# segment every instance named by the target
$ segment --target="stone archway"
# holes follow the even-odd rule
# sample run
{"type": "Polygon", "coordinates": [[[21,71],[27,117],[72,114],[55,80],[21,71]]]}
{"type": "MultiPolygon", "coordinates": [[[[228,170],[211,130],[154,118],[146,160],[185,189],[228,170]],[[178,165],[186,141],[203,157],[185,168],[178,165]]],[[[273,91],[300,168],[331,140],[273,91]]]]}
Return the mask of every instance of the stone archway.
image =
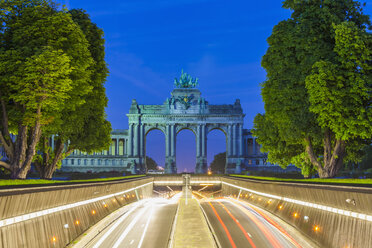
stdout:
{"type": "Polygon", "coordinates": [[[63,171],[103,171],[107,170],[130,171],[134,174],[146,172],[145,164],[146,134],[153,129],[160,129],[165,135],[165,173],[177,173],[176,156],[176,134],[183,128],[191,129],[196,136],[196,173],[207,173],[207,135],[211,130],[218,129],[224,132],[226,136],[226,160],[225,173],[240,173],[246,166],[250,166],[253,161],[260,162],[264,156],[260,151],[260,146],[247,128],[243,130],[244,114],[238,98],[233,104],[214,105],[209,104],[196,87],[197,80],[183,73],[180,80],[176,80],[175,88],[171,93],[171,97],[167,98],[163,104],[157,105],[142,105],[133,100],[128,114],[129,129],[113,130],[111,135],[114,144],[108,152],[99,152],[92,154],[82,154],[74,151],[63,164],[63,171]],[[92,161],[90,165],[78,164],[79,159],[88,158],[92,161]],[[110,165],[103,165],[106,158],[110,161],[110,165]],[[116,161],[114,165],[111,161],[116,161]]]}
{"type": "Polygon", "coordinates": [[[244,159],[243,125],[244,119],[244,115],[239,100],[236,100],[234,104],[226,105],[211,105],[201,96],[201,92],[195,88],[191,81],[194,80],[189,77],[187,82],[185,81],[172,91],[171,97],[166,100],[163,105],[139,105],[136,100],[133,100],[128,116],[129,121],[128,140],[128,159],[134,161],[137,167],[132,170],[145,170],[144,165],[145,134],[150,129],[156,127],[160,129],[165,133],[166,139],[166,158],[165,173],[177,173],[175,148],[177,133],[184,128],[191,129],[196,136],[196,173],[205,173],[207,170],[207,158],[206,154],[207,144],[207,133],[212,130],[217,128],[222,130],[227,136],[227,155],[226,172],[231,173],[239,172],[244,159]]]}

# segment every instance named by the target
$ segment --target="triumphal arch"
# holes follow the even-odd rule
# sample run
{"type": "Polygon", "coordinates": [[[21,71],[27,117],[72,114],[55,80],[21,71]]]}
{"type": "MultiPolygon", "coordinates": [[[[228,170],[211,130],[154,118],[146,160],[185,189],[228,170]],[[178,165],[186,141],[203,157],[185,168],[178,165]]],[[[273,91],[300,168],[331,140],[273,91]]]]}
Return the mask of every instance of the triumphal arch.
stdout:
{"type": "Polygon", "coordinates": [[[63,162],[62,169],[69,171],[101,171],[108,168],[112,170],[125,168],[133,173],[142,173],[146,171],[146,136],[152,129],[157,129],[163,132],[165,136],[165,173],[177,173],[176,156],[176,139],[179,132],[185,129],[190,129],[196,136],[196,158],[195,173],[207,173],[207,134],[213,130],[219,129],[226,135],[226,173],[240,173],[246,164],[261,164],[262,155],[259,151],[259,147],[249,130],[243,129],[244,115],[239,98],[233,104],[219,105],[209,104],[197,88],[198,80],[183,72],[181,77],[174,82],[174,89],[162,105],[142,105],[133,99],[128,114],[129,130],[113,130],[112,135],[112,144],[109,150],[89,155],[76,151],[63,162]]]}

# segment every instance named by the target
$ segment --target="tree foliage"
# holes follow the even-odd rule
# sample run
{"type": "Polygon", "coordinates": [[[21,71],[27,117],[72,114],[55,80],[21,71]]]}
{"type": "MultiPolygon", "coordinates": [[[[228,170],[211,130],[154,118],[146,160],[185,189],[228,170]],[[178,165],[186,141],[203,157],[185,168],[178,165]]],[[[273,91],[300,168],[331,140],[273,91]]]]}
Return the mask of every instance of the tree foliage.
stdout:
{"type": "Polygon", "coordinates": [[[92,73],[89,69],[93,63],[88,47],[88,42],[80,28],[72,19],[70,14],[63,10],[59,11],[53,2],[45,0],[15,0],[13,1],[0,1],[0,8],[1,29],[0,36],[0,78],[1,124],[0,140],[7,154],[8,160],[0,165],[11,171],[13,178],[25,178],[29,170],[36,151],[36,146],[44,130],[48,130],[50,126],[61,125],[61,116],[68,110],[72,111],[85,102],[83,96],[93,90],[88,82],[92,73]],[[11,133],[16,135],[16,139],[12,138],[11,133]]]}
{"type": "Polygon", "coordinates": [[[89,15],[84,10],[74,9],[68,13],[76,24],[80,27],[88,43],[88,49],[93,59],[93,63],[87,69],[90,73],[87,87],[91,88],[91,91],[84,95],[71,96],[68,106],[60,113],[60,120],[53,125],[49,125],[44,132],[43,142],[40,142],[39,148],[40,152],[35,164],[40,173],[43,178],[51,178],[54,172],[61,164],[61,160],[67,156],[72,150],[77,149],[81,151],[90,153],[96,151],[100,151],[108,148],[111,143],[111,124],[106,120],[105,109],[107,105],[107,99],[104,86],[108,72],[107,66],[104,59],[105,54],[104,47],[103,31],[91,22],[89,15]],[[77,105],[74,108],[70,105],[72,101],[78,102],[84,100],[83,104],[77,105]],[[55,146],[52,150],[53,143],[51,143],[49,137],[54,134],[55,146]]]}
{"type": "Polygon", "coordinates": [[[147,170],[156,170],[158,169],[158,165],[155,160],[154,160],[150,157],[146,156],[146,166],[147,170]]]}
{"type": "Polygon", "coordinates": [[[222,152],[224,153],[219,153],[214,156],[214,160],[211,162],[210,167],[211,171],[216,174],[223,174],[225,170],[226,162],[226,152],[222,152]]]}
{"type": "Polygon", "coordinates": [[[262,85],[262,94],[265,105],[265,115],[256,115],[254,133],[258,138],[264,152],[268,152],[268,160],[284,167],[291,163],[295,164],[302,169],[304,175],[311,174],[315,168],[321,177],[333,177],[341,167],[344,161],[360,159],[359,152],[365,143],[370,142],[372,130],[371,101],[371,34],[365,31],[370,24],[369,17],[363,14],[362,8],[359,2],[348,0],[329,1],[317,0],[285,0],[283,6],[292,10],[291,18],[281,22],[274,27],[272,34],[268,39],[269,47],[262,61],[262,66],[266,69],[267,79],[262,85]]]}

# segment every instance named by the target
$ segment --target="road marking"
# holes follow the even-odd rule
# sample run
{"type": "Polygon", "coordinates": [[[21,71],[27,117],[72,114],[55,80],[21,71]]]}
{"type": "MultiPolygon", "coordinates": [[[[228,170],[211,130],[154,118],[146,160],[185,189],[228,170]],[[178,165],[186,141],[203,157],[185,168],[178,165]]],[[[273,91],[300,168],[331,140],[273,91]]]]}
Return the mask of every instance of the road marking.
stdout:
{"type": "Polygon", "coordinates": [[[141,247],[144,240],[145,236],[146,233],[151,219],[153,214],[154,207],[155,206],[151,207],[151,210],[150,215],[147,220],[145,228],[141,237],[140,241],[138,245],[138,248],[140,248],[141,247]]]}
{"type": "Polygon", "coordinates": [[[131,240],[130,244],[131,246],[134,242],[134,240],[131,240]]]}
{"type": "Polygon", "coordinates": [[[143,208],[135,217],[129,224],[119,238],[115,243],[112,248],[118,248],[121,244],[125,238],[132,229],[133,227],[138,221],[142,216],[144,212],[148,210],[149,206],[147,206],[143,208]]]}
{"type": "Polygon", "coordinates": [[[127,212],[121,217],[120,217],[114,225],[103,235],[93,247],[94,248],[99,248],[100,246],[109,235],[124,221],[139,205],[140,204],[136,204],[132,209],[127,212]]]}
{"type": "Polygon", "coordinates": [[[247,233],[250,238],[252,238],[252,236],[248,231],[247,233]]]}

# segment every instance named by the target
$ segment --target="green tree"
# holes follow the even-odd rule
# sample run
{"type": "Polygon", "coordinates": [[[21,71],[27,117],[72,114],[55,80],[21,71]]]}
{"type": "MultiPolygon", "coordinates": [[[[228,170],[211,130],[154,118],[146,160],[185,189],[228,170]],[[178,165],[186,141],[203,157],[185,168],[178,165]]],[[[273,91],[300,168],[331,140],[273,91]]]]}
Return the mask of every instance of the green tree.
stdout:
{"type": "Polygon", "coordinates": [[[83,32],[88,42],[88,47],[94,62],[88,69],[91,73],[88,83],[92,90],[82,98],[81,96],[74,99],[77,101],[83,99],[84,103],[73,109],[69,105],[61,112],[60,121],[48,126],[45,131],[39,146],[39,154],[35,161],[35,165],[42,178],[50,179],[57,168],[61,167],[61,161],[74,150],[77,149],[83,152],[91,153],[95,151],[107,150],[111,142],[111,124],[106,120],[105,109],[107,105],[107,99],[104,86],[108,73],[108,69],[104,59],[105,55],[103,32],[96,24],[92,23],[89,16],[84,10],[78,9],[68,11],[74,22],[78,24],[80,28],[83,32]],[[52,150],[50,135],[54,135],[55,144],[52,150]]]}
{"type": "Polygon", "coordinates": [[[219,153],[214,156],[214,160],[211,162],[210,167],[211,171],[216,174],[223,174],[225,172],[226,160],[226,152],[222,152],[224,153],[219,153]]]}
{"type": "Polygon", "coordinates": [[[291,163],[295,164],[302,169],[304,175],[311,174],[314,169],[318,171],[320,177],[334,177],[345,161],[356,160],[360,159],[358,152],[366,142],[370,142],[371,136],[371,72],[370,68],[371,54],[371,35],[365,31],[370,24],[369,16],[363,14],[361,6],[359,2],[349,0],[327,1],[319,0],[303,1],[285,0],[283,6],[292,10],[291,18],[281,22],[274,27],[272,34],[268,39],[269,47],[262,61],[262,66],[266,69],[267,79],[262,85],[262,94],[265,105],[265,114],[256,116],[254,124],[254,135],[257,136],[264,152],[268,152],[268,160],[284,167],[291,163]]]}
{"type": "Polygon", "coordinates": [[[0,165],[10,171],[12,178],[26,178],[36,151],[36,147],[42,134],[43,129],[58,122],[62,111],[67,108],[73,109],[85,102],[81,98],[93,89],[88,83],[90,76],[89,68],[93,63],[84,34],[68,13],[64,11],[58,11],[56,6],[53,2],[44,0],[16,0],[12,1],[0,1],[1,30],[0,35],[0,90],[1,112],[0,141],[6,152],[9,161],[0,162],[0,165]],[[17,135],[14,140],[11,134],[17,135]]]}
{"type": "Polygon", "coordinates": [[[146,156],[146,166],[147,170],[156,170],[158,169],[158,165],[155,160],[154,160],[150,157],[146,156]]]}

